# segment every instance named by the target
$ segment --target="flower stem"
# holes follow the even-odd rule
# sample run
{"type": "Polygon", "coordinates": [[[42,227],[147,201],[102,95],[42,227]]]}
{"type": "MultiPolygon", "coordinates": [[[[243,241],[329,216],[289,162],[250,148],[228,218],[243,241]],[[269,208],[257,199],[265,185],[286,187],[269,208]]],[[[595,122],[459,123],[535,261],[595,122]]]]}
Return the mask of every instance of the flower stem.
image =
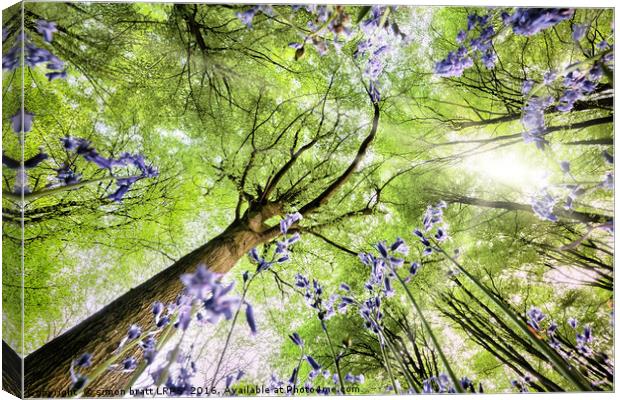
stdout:
{"type": "Polygon", "coordinates": [[[403,287],[422,322],[422,324],[426,332],[429,336],[432,342],[434,347],[438,354],[450,378],[453,382],[455,390],[460,393],[464,393],[459,381],[449,364],[449,363],[445,355],[441,349],[438,341],[433,333],[431,328],[420,308],[406,284],[399,274],[395,272],[397,278],[403,287]]]}
{"type": "Polygon", "coordinates": [[[340,367],[340,364],[338,358],[335,353],[331,339],[324,321],[321,321],[322,327],[326,335],[331,353],[334,360],[341,389],[343,396],[345,393],[345,388],[340,367]]]}

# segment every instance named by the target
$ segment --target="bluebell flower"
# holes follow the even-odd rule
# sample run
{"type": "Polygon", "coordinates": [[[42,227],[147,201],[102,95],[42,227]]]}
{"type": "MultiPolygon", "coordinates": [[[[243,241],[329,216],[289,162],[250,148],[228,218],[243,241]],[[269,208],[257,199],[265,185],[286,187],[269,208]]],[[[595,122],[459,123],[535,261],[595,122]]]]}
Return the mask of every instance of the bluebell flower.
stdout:
{"type": "Polygon", "coordinates": [[[292,214],[287,214],[280,222],[280,230],[282,234],[286,234],[292,225],[302,219],[304,217],[298,212],[296,212],[292,214]]]}
{"type": "Polygon", "coordinates": [[[520,35],[531,36],[545,29],[552,27],[559,23],[572,17],[574,10],[566,8],[517,8],[513,15],[506,19],[505,22],[511,24],[514,33],[520,35]]]}
{"type": "Polygon", "coordinates": [[[242,12],[237,12],[236,15],[239,20],[248,28],[252,29],[252,22],[254,17],[259,10],[259,6],[254,6],[242,12]]]}
{"type": "Polygon", "coordinates": [[[254,335],[257,333],[257,329],[252,306],[248,303],[246,301],[246,319],[251,331],[251,334],[254,335]]]}
{"type": "Polygon", "coordinates": [[[581,40],[585,35],[587,31],[588,27],[586,24],[578,24],[573,26],[572,37],[573,40],[577,42],[581,40]]]}
{"type": "Polygon", "coordinates": [[[537,216],[541,219],[546,220],[553,222],[557,222],[557,217],[554,213],[554,209],[557,199],[550,195],[546,190],[547,189],[542,189],[539,193],[533,196],[531,201],[532,209],[537,216]]]}
{"type": "Polygon", "coordinates": [[[321,369],[321,367],[310,355],[306,355],[305,358],[308,363],[312,368],[313,370],[317,371],[321,369]]]}
{"type": "Polygon", "coordinates": [[[34,114],[24,110],[20,109],[17,114],[10,117],[12,130],[17,133],[26,132],[30,132],[32,128],[33,118],[34,118],[34,114]]]}
{"type": "Polygon", "coordinates": [[[614,189],[614,176],[612,172],[609,172],[605,174],[603,182],[602,181],[598,186],[605,189],[612,190],[614,189]]]}
{"type": "Polygon", "coordinates": [[[460,379],[460,383],[461,387],[465,390],[467,390],[471,388],[473,392],[473,384],[471,380],[468,377],[464,377],[460,379]]]}
{"type": "Polygon", "coordinates": [[[92,364],[92,354],[88,353],[84,353],[74,362],[75,366],[82,368],[90,367],[92,364]]]}
{"type": "Polygon", "coordinates": [[[111,194],[107,196],[107,198],[115,202],[116,202],[120,203],[127,192],[129,191],[130,187],[129,185],[118,185],[116,191],[111,194]]]}
{"type": "Polygon", "coordinates": [[[36,167],[44,161],[50,157],[40,149],[39,153],[25,160],[23,164],[24,169],[31,169],[36,167]]]}
{"type": "Polygon", "coordinates": [[[557,331],[558,325],[555,321],[552,321],[548,327],[547,329],[547,333],[549,337],[553,337],[557,331]]]}
{"type": "Polygon", "coordinates": [[[71,391],[78,391],[83,388],[87,381],[87,377],[79,374],[76,375],[71,377],[72,381],[71,391]]]}
{"type": "Polygon", "coordinates": [[[164,309],[164,304],[158,301],[154,303],[152,307],[152,312],[153,314],[156,318],[160,316],[164,309]]]}
{"type": "Polygon", "coordinates": [[[545,85],[549,85],[554,82],[557,76],[557,75],[555,72],[551,71],[547,71],[543,76],[543,81],[545,85]]]}
{"type": "Polygon", "coordinates": [[[126,336],[127,340],[133,340],[139,337],[141,333],[141,328],[137,325],[133,324],[135,325],[131,325],[126,336]]]}
{"type": "Polygon", "coordinates": [[[410,266],[409,271],[410,275],[412,276],[416,275],[419,269],[419,264],[416,262],[412,262],[410,266]]]}
{"type": "Polygon", "coordinates": [[[156,325],[156,327],[160,329],[166,326],[170,321],[170,317],[167,315],[165,315],[157,320],[156,325]]]}
{"type": "Polygon", "coordinates": [[[65,70],[61,71],[55,71],[47,73],[45,75],[48,79],[50,82],[56,79],[65,79],[67,76],[67,71],[65,70]]]}
{"type": "Polygon", "coordinates": [[[601,79],[603,75],[604,72],[601,63],[595,63],[591,69],[589,70],[589,74],[588,74],[591,79],[597,81],[601,79]]]}
{"type": "Polygon", "coordinates": [[[137,366],[137,362],[135,358],[133,357],[127,357],[121,364],[123,371],[126,372],[133,371],[137,366]]]}
{"type": "Polygon", "coordinates": [[[603,40],[598,43],[597,43],[596,47],[600,50],[603,50],[609,47],[609,45],[607,41],[605,40],[603,40]]]}
{"type": "Polygon", "coordinates": [[[377,103],[381,100],[381,96],[379,91],[377,87],[377,83],[373,81],[371,81],[369,85],[370,96],[373,103],[377,103]]]}
{"type": "Polygon", "coordinates": [[[469,14],[467,18],[467,30],[470,31],[475,27],[478,22],[478,16],[475,14],[469,14]]]}
{"type": "Polygon", "coordinates": [[[522,85],[522,90],[521,90],[524,95],[528,94],[532,89],[534,85],[535,82],[531,80],[525,80],[522,85]]]}
{"type": "Polygon", "coordinates": [[[561,161],[560,163],[560,167],[563,173],[564,172],[566,174],[570,173],[570,163],[567,161],[561,161]]]}
{"type": "Polygon", "coordinates": [[[190,305],[185,304],[180,307],[179,310],[177,322],[175,323],[174,327],[183,331],[186,331],[191,323],[192,317],[191,313],[192,309],[190,305]]]}
{"type": "Polygon", "coordinates": [[[464,30],[460,30],[462,31],[459,31],[456,37],[457,44],[458,43],[462,43],[466,38],[467,34],[464,30]]]}
{"type": "Polygon", "coordinates": [[[574,329],[576,329],[578,325],[578,321],[574,318],[572,317],[568,319],[568,324],[574,329]]]}
{"type": "Polygon", "coordinates": [[[55,22],[50,22],[43,20],[36,20],[36,26],[37,32],[41,34],[43,38],[47,43],[52,42],[53,37],[53,33],[58,32],[55,22]]]}
{"type": "Polygon", "coordinates": [[[81,175],[72,170],[68,165],[64,164],[61,167],[55,170],[57,173],[57,178],[62,184],[66,185],[70,185],[78,183],[81,179],[81,175]]]}
{"type": "Polygon", "coordinates": [[[474,65],[472,58],[465,54],[461,55],[455,52],[449,52],[446,58],[440,61],[435,64],[435,74],[442,77],[458,77],[462,75],[465,69],[466,69],[474,65]]]}
{"type": "Polygon", "coordinates": [[[541,330],[540,326],[540,322],[545,319],[545,315],[539,308],[533,307],[526,313],[526,314],[528,318],[528,324],[537,331],[541,330]]]}
{"type": "Polygon", "coordinates": [[[494,68],[497,61],[497,55],[494,51],[490,50],[486,52],[485,52],[481,59],[481,60],[487,69],[492,69],[494,68]]]}
{"type": "Polygon", "coordinates": [[[426,394],[430,394],[434,392],[432,387],[431,380],[429,379],[427,379],[422,382],[422,393],[426,394]]]}
{"type": "Polygon", "coordinates": [[[304,346],[304,342],[301,338],[297,332],[292,333],[294,334],[289,335],[289,338],[292,340],[294,344],[300,347],[304,346]]]}

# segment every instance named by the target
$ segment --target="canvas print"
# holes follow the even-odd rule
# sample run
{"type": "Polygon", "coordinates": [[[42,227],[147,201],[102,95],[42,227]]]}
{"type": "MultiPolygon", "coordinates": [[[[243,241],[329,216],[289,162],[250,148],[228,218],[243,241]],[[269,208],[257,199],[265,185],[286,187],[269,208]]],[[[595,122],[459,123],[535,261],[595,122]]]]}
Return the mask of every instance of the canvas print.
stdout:
{"type": "Polygon", "coordinates": [[[2,261],[3,389],[19,397],[301,396],[571,392],[612,392],[614,388],[614,134],[614,25],[612,8],[541,8],[395,5],[255,4],[144,2],[20,2],[2,11],[2,261]]]}

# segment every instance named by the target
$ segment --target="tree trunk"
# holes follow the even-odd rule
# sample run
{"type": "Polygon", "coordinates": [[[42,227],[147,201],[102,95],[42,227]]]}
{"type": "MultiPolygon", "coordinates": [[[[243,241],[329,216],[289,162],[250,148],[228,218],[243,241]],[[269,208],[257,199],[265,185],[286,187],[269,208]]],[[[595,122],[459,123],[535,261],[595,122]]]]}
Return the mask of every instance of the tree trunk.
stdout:
{"type": "Polygon", "coordinates": [[[3,339],[2,344],[2,389],[7,392],[17,397],[21,398],[23,394],[22,387],[22,359],[3,339]]]}
{"type": "MultiPolygon", "coordinates": [[[[204,245],[181,258],[174,264],[120,297],[71,329],[57,337],[26,357],[25,362],[25,397],[56,397],[62,395],[61,391],[69,390],[72,384],[69,370],[72,360],[87,352],[93,354],[93,364],[104,362],[118,346],[132,324],[137,324],[145,330],[154,323],[151,308],[154,302],[159,301],[166,303],[173,302],[182,291],[183,286],[179,278],[183,273],[193,272],[199,264],[204,263],[214,272],[226,273],[252,248],[276,236],[279,231],[271,229],[264,233],[254,232],[247,223],[241,220],[236,220],[222,233],[204,245]]],[[[91,386],[99,389],[112,390],[123,388],[132,375],[115,372],[107,372],[91,386]]]]}
{"type": "MultiPolygon", "coordinates": [[[[444,196],[445,200],[454,203],[467,204],[482,207],[502,209],[512,211],[524,211],[533,214],[532,205],[518,203],[507,201],[493,201],[465,196],[460,196],[448,195],[444,196]]],[[[600,214],[566,210],[557,207],[553,210],[557,216],[566,220],[571,220],[586,223],[608,223],[612,221],[614,217],[600,214]]]]}

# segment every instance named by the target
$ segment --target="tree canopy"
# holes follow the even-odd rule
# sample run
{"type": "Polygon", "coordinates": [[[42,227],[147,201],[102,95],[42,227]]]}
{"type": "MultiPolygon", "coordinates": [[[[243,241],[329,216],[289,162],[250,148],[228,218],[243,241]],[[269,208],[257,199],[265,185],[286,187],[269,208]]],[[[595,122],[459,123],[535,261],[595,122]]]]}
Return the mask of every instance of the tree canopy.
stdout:
{"type": "Polygon", "coordinates": [[[150,3],[35,3],[23,7],[3,11],[3,340],[26,358],[26,393],[57,397],[63,389],[102,397],[127,388],[165,387],[177,394],[198,394],[196,387],[242,392],[253,385],[328,388],[345,393],[470,392],[613,390],[613,11],[609,9],[529,9],[363,6],[258,6],[150,3]]]}

